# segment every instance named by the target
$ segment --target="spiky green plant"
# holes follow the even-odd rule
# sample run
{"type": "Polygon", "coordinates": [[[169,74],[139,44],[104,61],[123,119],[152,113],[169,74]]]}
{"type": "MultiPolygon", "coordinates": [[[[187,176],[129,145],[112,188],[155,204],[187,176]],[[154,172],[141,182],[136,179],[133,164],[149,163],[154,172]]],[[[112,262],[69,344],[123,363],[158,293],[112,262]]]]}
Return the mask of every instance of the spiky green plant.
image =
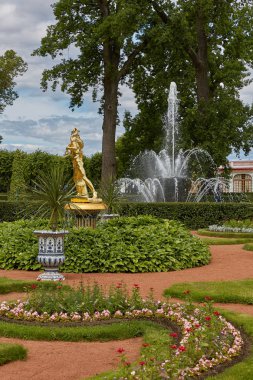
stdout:
{"type": "Polygon", "coordinates": [[[64,167],[56,166],[51,168],[46,172],[41,172],[38,177],[33,183],[29,198],[33,201],[36,207],[35,215],[40,217],[49,219],[49,227],[54,231],[58,229],[59,223],[64,220],[65,212],[65,205],[69,203],[71,198],[75,195],[75,187],[72,179],[67,180],[64,171],[64,167]]]}

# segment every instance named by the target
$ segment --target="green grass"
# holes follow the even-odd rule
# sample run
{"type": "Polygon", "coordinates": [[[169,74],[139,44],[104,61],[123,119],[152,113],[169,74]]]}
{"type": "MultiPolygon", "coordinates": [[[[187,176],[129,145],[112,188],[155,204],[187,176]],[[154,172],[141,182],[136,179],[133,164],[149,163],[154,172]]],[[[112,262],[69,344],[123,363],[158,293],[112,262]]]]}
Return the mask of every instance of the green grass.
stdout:
{"type": "Polygon", "coordinates": [[[212,231],[204,229],[200,229],[197,231],[198,235],[208,236],[215,237],[236,238],[243,238],[252,239],[253,241],[253,234],[251,233],[242,233],[230,232],[226,232],[212,231]]]}
{"type": "MultiPolygon", "coordinates": [[[[58,283],[46,281],[42,282],[35,281],[37,280],[31,281],[13,280],[8,278],[2,277],[0,277],[0,294],[6,294],[12,292],[26,292],[34,284],[38,287],[44,289],[53,289],[57,288],[58,284],[58,283]]],[[[66,285],[64,285],[64,287],[69,287],[66,285]]]]}
{"type": "MultiPolygon", "coordinates": [[[[253,239],[251,238],[220,238],[210,237],[212,238],[198,237],[208,245],[229,245],[238,244],[253,243],[253,239]]],[[[252,249],[253,251],[253,248],[252,249]]]]}
{"type": "Polygon", "coordinates": [[[27,355],[27,351],[23,346],[15,344],[5,343],[0,343],[0,365],[6,364],[6,363],[17,360],[21,360],[25,359],[27,355]]]}
{"type": "Polygon", "coordinates": [[[0,321],[0,336],[11,338],[18,338],[26,340],[51,341],[57,340],[64,341],[70,341],[74,342],[81,341],[101,341],[120,340],[143,336],[144,332],[149,328],[155,326],[159,329],[161,326],[153,322],[136,320],[131,321],[121,321],[116,323],[105,325],[107,324],[101,324],[93,326],[67,327],[68,326],[58,327],[52,325],[46,326],[27,325],[2,321],[0,321]]]}
{"type": "Polygon", "coordinates": [[[247,250],[248,251],[253,251],[253,242],[252,244],[248,243],[249,244],[245,244],[243,247],[243,249],[247,250]]]}
{"type": "MultiPolygon", "coordinates": [[[[166,358],[167,358],[168,348],[168,338],[169,340],[168,334],[168,330],[163,328],[158,329],[153,327],[148,328],[150,329],[146,329],[143,335],[143,341],[151,346],[152,346],[152,350],[154,350],[154,352],[159,352],[160,358],[161,356],[161,361],[166,358]]],[[[105,378],[106,375],[106,380],[111,380],[123,378],[122,373],[119,368],[119,370],[105,372],[95,376],[90,377],[89,379],[96,380],[101,380],[105,378]]],[[[141,347],[141,353],[145,353],[145,348],[141,347]]],[[[118,353],[115,353],[115,358],[117,354],[118,353]]],[[[127,352],[126,355],[127,357],[127,352]]]]}
{"type": "Polygon", "coordinates": [[[249,280],[217,282],[205,282],[183,283],[176,284],[172,286],[164,291],[164,294],[166,297],[173,296],[171,297],[184,298],[189,296],[184,294],[184,290],[190,290],[190,296],[194,301],[198,301],[202,302],[205,296],[210,296],[215,302],[230,303],[234,303],[253,304],[253,280],[249,279],[249,280]]]}

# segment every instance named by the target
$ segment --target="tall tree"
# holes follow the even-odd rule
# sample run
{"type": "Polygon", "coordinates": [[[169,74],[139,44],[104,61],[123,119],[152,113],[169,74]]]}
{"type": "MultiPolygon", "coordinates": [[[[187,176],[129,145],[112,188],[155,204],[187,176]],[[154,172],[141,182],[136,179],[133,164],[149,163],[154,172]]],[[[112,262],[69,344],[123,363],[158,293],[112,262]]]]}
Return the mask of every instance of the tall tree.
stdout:
{"type": "MultiPolygon", "coordinates": [[[[18,76],[23,74],[27,69],[27,65],[22,58],[17,55],[13,50],[7,50],[0,58],[0,114],[2,113],[7,105],[12,105],[14,101],[18,96],[18,95],[14,88],[16,84],[15,79],[18,76]]],[[[2,140],[2,136],[0,136],[0,145],[2,140]]]]}
{"type": "MultiPolygon", "coordinates": [[[[159,17],[162,26],[160,30],[160,50],[146,50],[146,56],[142,56],[142,64],[135,70],[133,81],[140,112],[138,116],[126,123],[127,128],[125,146],[130,140],[139,145],[138,136],[138,129],[143,135],[143,120],[154,120],[153,125],[161,123],[161,114],[167,110],[165,106],[157,116],[152,110],[160,96],[160,105],[165,104],[169,82],[173,80],[177,82],[180,95],[181,133],[181,147],[188,148],[199,146],[208,150],[213,156],[217,164],[224,164],[233,147],[238,153],[242,148],[246,154],[253,145],[252,107],[244,104],[240,99],[239,92],[242,87],[250,83],[249,68],[253,68],[253,32],[252,28],[253,10],[252,1],[222,0],[180,0],[176,2],[160,0],[152,2],[153,8],[159,17]],[[155,86],[151,87],[151,83],[157,83],[161,86],[155,86]],[[143,72],[150,73],[144,76],[143,72]]],[[[157,141],[157,134],[153,133],[153,141],[157,141]]],[[[162,128],[155,130],[162,134],[162,128]]]]}
{"type": "Polygon", "coordinates": [[[46,36],[42,39],[40,48],[33,53],[42,56],[50,55],[53,59],[58,58],[62,60],[52,68],[43,72],[42,86],[45,91],[48,86],[48,82],[52,82],[52,87],[54,91],[59,84],[62,91],[67,92],[71,98],[70,107],[81,106],[83,102],[83,96],[89,89],[93,88],[94,101],[102,87],[103,93],[101,100],[101,110],[103,114],[102,169],[102,181],[107,181],[115,177],[116,171],[115,142],[115,134],[117,122],[117,112],[119,92],[119,84],[126,82],[129,74],[138,61],[140,55],[147,45],[149,32],[152,27],[152,23],[149,19],[149,1],[143,0],[98,0],[94,1],[86,0],[59,0],[53,6],[56,23],[48,27],[46,36]]]}
{"type": "Polygon", "coordinates": [[[13,50],[7,50],[0,58],[0,114],[2,113],[7,105],[12,105],[14,101],[18,96],[14,88],[16,84],[15,79],[18,76],[23,74],[27,69],[27,65],[22,58],[17,55],[13,50]]]}

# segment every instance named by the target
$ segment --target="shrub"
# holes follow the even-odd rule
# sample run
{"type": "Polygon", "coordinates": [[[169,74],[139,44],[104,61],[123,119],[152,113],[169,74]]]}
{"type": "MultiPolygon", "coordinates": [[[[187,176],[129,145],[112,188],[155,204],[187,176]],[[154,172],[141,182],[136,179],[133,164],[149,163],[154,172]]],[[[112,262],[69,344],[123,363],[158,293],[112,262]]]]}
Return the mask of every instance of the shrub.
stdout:
{"type": "MultiPolygon", "coordinates": [[[[253,207],[251,203],[194,203],[187,202],[161,203],[122,203],[119,206],[119,215],[126,216],[151,215],[159,218],[177,220],[183,223],[187,227],[191,229],[195,229],[207,227],[212,224],[220,224],[227,220],[234,219],[243,220],[247,218],[253,217],[253,207]]],[[[28,216],[27,212],[22,212],[25,208],[24,204],[21,204],[17,202],[0,202],[0,221],[14,221],[28,216]]]]}
{"type": "MultiPolygon", "coordinates": [[[[71,228],[65,246],[65,262],[62,267],[62,271],[79,273],[84,272],[153,272],[176,270],[204,265],[209,262],[210,256],[207,245],[191,235],[178,221],[167,221],[148,216],[134,217],[126,217],[112,220],[100,225],[96,230],[71,228]]],[[[18,221],[11,223],[1,223],[0,228],[0,269],[19,269],[32,270],[39,269],[40,265],[36,262],[37,250],[37,240],[33,235],[33,229],[45,228],[45,221],[18,221]]]]}
{"type": "Polygon", "coordinates": [[[177,202],[173,203],[121,203],[120,214],[125,216],[150,215],[158,217],[176,220],[180,221],[189,228],[194,229],[203,228],[213,224],[217,224],[230,219],[245,219],[253,216],[253,208],[251,203],[202,203],[177,202]]]}

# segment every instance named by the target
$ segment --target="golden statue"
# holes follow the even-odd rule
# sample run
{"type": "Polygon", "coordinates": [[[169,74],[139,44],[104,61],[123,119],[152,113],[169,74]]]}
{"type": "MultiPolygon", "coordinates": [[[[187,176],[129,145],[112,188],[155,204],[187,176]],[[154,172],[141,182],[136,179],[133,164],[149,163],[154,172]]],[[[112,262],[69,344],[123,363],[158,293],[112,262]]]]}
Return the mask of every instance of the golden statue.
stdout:
{"type": "Polygon", "coordinates": [[[77,196],[88,199],[88,191],[87,186],[92,193],[92,199],[97,199],[97,194],[91,181],[87,178],[83,164],[83,149],[84,145],[83,141],[80,136],[77,128],[74,128],[71,133],[70,142],[66,149],[66,155],[70,155],[72,159],[73,169],[73,177],[75,184],[77,192],[77,196]]]}

